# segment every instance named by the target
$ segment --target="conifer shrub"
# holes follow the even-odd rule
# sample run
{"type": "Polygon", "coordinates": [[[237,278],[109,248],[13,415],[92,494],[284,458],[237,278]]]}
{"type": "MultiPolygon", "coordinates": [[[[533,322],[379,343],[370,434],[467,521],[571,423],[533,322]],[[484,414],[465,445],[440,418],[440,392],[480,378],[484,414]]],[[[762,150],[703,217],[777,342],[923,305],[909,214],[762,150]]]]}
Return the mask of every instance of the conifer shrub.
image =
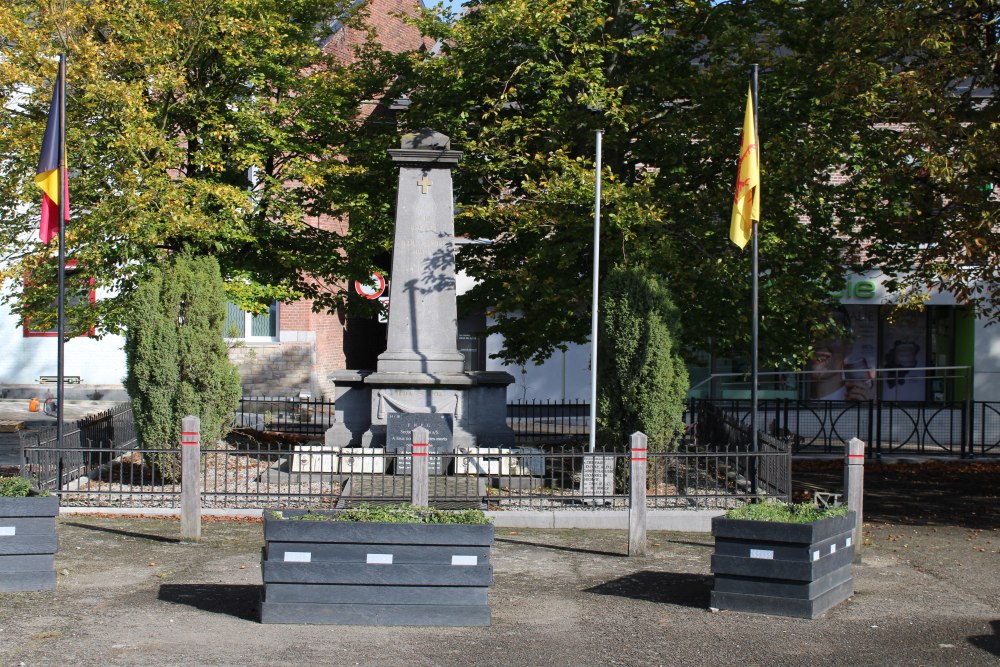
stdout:
{"type": "MultiPolygon", "coordinates": [[[[234,364],[229,360],[223,334],[225,315],[225,295],[218,262],[212,257],[195,257],[186,251],[172,256],[140,283],[132,295],[126,323],[126,388],[131,399],[139,443],[146,449],[176,449],[180,441],[181,418],[188,415],[200,416],[202,446],[213,446],[227,431],[241,395],[240,377],[234,364]]],[[[166,482],[180,479],[180,461],[176,453],[146,454],[147,461],[166,482]]]]}
{"type": "Polygon", "coordinates": [[[658,279],[640,267],[616,267],[604,281],[601,300],[598,354],[598,437],[603,445],[625,449],[632,433],[639,431],[647,434],[649,451],[663,451],[673,446],[684,429],[683,416],[689,383],[688,376],[676,339],[679,332],[679,319],[667,289],[658,279]]]}

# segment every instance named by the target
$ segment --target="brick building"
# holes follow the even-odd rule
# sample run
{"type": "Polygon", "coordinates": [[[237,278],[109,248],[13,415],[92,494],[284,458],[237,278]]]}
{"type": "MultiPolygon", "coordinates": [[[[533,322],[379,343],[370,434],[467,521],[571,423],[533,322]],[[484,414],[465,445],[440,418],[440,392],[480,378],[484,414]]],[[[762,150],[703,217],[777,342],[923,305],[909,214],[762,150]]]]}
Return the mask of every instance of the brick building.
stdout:
{"type": "MultiPolygon", "coordinates": [[[[315,397],[332,395],[332,384],[327,380],[331,372],[338,369],[373,366],[375,356],[384,348],[385,328],[376,322],[363,320],[348,320],[343,313],[334,314],[313,312],[313,300],[304,299],[290,304],[275,304],[267,315],[256,317],[246,316],[236,309],[230,308],[230,322],[245,318],[240,337],[232,341],[230,356],[240,369],[245,394],[295,395],[306,392],[315,397]]],[[[382,47],[396,53],[421,47],[430,48],[432,43],[421,35],[419,30],[405,23],[401,15],[415,16],[423,6],[420,0],[369,0],[353,5],[367,8],[366,24],[373,29],[382,47]]],[[[364,42],[365,34],[334,21],[333,30],[323,49],[343,62],[353,62],[355,48],[364,42]]],[[[322,216],[308,219],[307,223],[323,230],[346,233],[348,220],[322,216]]],[[[367,118],[376,106],[359,109],[362,119],[367,118]]]]}

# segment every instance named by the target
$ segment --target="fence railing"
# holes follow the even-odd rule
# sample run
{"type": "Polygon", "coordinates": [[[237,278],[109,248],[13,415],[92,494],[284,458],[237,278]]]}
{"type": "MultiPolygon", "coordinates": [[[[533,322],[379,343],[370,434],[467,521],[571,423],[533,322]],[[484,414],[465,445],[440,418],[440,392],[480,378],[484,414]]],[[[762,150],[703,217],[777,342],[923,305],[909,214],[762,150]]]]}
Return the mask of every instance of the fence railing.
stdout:
{"type": "Polygon", "coordinates": [[[136,446],[137,438],[131,405],[127,403],[121,403],[107,410],[78,420],[74,427],[64,433],[61,445],[57,439],[57,431],[55,427],[20,432],[22,475],[30,479],[36,488],[44,490],[57,490],[111,463],[136,446]]]}
{"type": "MultiPolygon", "coordinates": [[[[201,451],[200,476],[204,508],[344,507],[365,503],[409,502],[412,483],[412,454],[375,449],[332,449],[273,439],[257,438],[245,431],[201,451]]],[[[429,455],[429,502],[438,507],[480,507],[490,509],[616,509],[628,506],[629,475],[628,456],[624,451],[587,452],[585,445],[535,446],[463,450],[429,455]]],[[[82,446],[70,438],[60,448],[54,440],[42,441],[25,448],[25,468],[35,485],[60,494],[64,505],[100,507],[108,506],[177,508],[180,500],[180,481],[166,478],[154,464],[154,456],[180,456],[180,447],[173,450],[146,450],[133,443],[127,450],[109,442],[105,447],[82,446]],[[67,462],[93,457],[100,465],[71,467],[67,462]]],[[[684,451],[650,454],[647,506],[657,508],[726,508],[745,502],[765,489],[758,479],[781,454],[721,448],[717,451],[684,451]],[[746,475],[755,469],[758,475],[757,491],[746,475]]]]}
{"type": "MultiPolygon", "coordinates": [[[[943,404],[935,404],[889,401],[809,401],[778,399],[759,401],[757,420],[761,433],[790,445],[794,454],[839,454],[850,439],[856,437],[867,443],[868,456],[914,455],[971,457],[1000,453],[1000,403],[963,401],[943,404]]],[[[699,443],[718,442],[719,413],[744,425],[749,424],[750,402],[745,400],[717,400],[700,399],[691,401],[690,410],[699,443]]]]}
{"type": "Polygon", "coordinates": [[[334,402],[322,399],[270,396],[243,396],[232,425],[236,428],[246,428],[259,431],[267,431],[308,436],[322,436],[334,421],[334,402]]]}

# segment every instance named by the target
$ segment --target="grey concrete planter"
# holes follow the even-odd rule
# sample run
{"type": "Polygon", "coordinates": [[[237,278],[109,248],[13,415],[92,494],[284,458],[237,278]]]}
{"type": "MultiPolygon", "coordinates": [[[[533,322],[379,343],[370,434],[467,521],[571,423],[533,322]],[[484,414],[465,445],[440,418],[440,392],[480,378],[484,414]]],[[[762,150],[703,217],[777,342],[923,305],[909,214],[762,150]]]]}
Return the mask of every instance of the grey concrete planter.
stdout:
{"type": "Polygon", "coordinates": [[[57,587],[54,566],[54,558],[58,545],[55,529],[55,518],[59,511],[58,497],[0,497],[0,592],[11,592],[53,590],[57,587]]]}
{"type": "Polygon", "coordinates": [[[492,525],[366,523],[277,519],[265,515],[265,545],[262,562],[264,590],[261,606],[261,623],[483,626],[491,624],[486,588],[493,582],[490,554],[494,531],[492,525]]]}
{"type": "Polygon", "coordinates": [[[715,608],[795,617],[816,618],[851,596],[854,592],[851,568],[854,556],[853,533],[855,514],[851,511],[847,516],[830,518],[807,524],[738,520],[716,517],[712,519],[712,531],[716,541],[712,562],[714,585],[711,595],[711,606],[715,608]]]}

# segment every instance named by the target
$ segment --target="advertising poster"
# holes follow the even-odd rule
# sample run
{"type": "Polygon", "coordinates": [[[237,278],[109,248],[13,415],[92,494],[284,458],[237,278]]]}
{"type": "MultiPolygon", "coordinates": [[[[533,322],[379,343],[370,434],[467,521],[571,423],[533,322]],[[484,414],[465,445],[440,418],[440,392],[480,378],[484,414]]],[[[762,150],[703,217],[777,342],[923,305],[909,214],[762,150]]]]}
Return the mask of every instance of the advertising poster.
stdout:
{"type": "Polygon", "coordinates": [[[819,340],[814,343],[814,353],[808,364],[808,396],[813,400],[867,401],[875,398],[875,370],[878,365],[877,350],[878,337],[877,306],[855,306],[845,305],[838,308],[833,314],[834,319],[841,323],[847,331],[844,337],[819,340]]]}
{"type": "Polygon", "coordinates": [[[926,312],[914,312],[896,313],[891,322],[887,319],[884,326],[881,368],[890,370],[881,371],[879,380],[882,384],[882,399],[893,401],[925,401],[926,371],[916,370],[926,366],[926,312]]]}

